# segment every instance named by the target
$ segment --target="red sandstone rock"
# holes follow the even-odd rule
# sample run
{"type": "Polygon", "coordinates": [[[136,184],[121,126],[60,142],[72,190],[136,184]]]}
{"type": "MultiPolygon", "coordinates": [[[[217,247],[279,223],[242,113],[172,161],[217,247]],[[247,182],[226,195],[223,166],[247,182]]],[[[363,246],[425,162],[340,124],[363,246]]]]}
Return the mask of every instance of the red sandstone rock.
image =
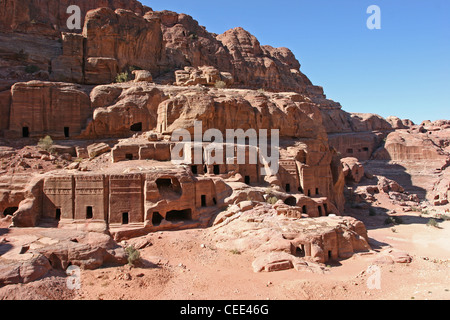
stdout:
{"type": "Polygon", "coordinates": [[[343,168],[344,176],[345,174],[347,180],[357,183],[359,183],[364,176],[364,168],[360,162],[355,158],[342,158],[341,161],[343,165],[344,169],[343,168]]]}
{"type": "Polygon", "coordinates": [[[91,115],[91,111],[89,97],[81,89],[75,85],[64,83],[57,83],[34,81],[24,83],[16,83],[11,90],[11,109],[9,130],[11,135],[20,136],[26,135],[41,137],[48,135],[55,137],[74,136],[79,135],[86,124],[87,119],[91,115]]]}

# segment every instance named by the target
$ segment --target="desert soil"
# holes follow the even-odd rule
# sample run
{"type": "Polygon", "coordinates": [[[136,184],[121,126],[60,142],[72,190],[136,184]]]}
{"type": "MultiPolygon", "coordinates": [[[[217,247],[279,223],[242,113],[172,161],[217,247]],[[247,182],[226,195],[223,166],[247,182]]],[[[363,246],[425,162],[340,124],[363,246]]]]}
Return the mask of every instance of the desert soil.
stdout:
{"type": "Polygon", "coordinates": [[[450,300],[450,272],[449,268],[450,246],[450,221],[442,222],[439,228],[426,227],[427,217],[422,217],[417,213],[402,213],[403,224],[394,227],[384,225],[382,216],[369,217],[366,213],[359,212],[352,214],[366,223],[373,252],[359,253],[349,259],[336,261],[330,265],[329,273],[321,274],[291,270],[268,273],[254,273],[251,266],[253,259],[251,252],[229,251],[217,248],[208,229],[199,229],[169,232],[158,232],[151,235],[151,246],[141,250],[142,265],[135,267],[106,267],[95,270],[81,270],[81,287],[77,290],[68,290],[63,272],[54,271],[45,278],[27,285],[19,285],[7,286],[0,289],[0,299],[39,299],[112,300],[292,300],[365,299],[402,300],[418,299],[450,300]],[[367,272],[384,250],[390,247],[407,252],[413,259],[410,264],[379,264],[380,285],[379,289],[372,286],[375,273],[367,272]]]}

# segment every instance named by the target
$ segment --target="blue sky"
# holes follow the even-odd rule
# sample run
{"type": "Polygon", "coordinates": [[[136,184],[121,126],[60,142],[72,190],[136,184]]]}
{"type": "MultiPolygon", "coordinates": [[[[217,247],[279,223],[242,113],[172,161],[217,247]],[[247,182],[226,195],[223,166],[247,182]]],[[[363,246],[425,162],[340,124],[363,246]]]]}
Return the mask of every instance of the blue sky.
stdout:
{"type": "Polygon", "coordinates": [[[328,98],[340,102],[346,111],[376,113],[384,117],[393,115],[419,123],[424,120],[450,119],[450,0],[290,0],[267,1],[239,0],[216,1],[198,0],[145,0],[141,2],[159,11],[165,9],[191,15],[210,32],[221,33],[229,29],[240,26],[255,35],[263,45],[267,44],[277,47],[289,47],[302,65],[301,71],[307,75],[315,85],[323,86],[328,98]],[[369,30],[365,24],[370,15],[365,12],[370,5],[378,5],[381,10],[381,30],[369,30]]]}

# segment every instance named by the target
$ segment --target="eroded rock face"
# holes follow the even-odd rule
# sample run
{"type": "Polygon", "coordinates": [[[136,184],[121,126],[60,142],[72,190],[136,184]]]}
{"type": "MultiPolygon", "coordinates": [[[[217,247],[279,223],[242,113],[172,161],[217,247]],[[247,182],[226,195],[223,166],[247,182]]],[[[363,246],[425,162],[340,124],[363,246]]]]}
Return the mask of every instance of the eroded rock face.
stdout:
{"type": "MultiPolygon", "coordinates": [[[[82,35],[86,38],[86,59],[93,58],[106,58],[115,59],[119,70],[133,66],[154,72],[158,72],[157,62],[161,59],[162,37],[161,28],[159,22],[155,20],[149,20],[137,15],[131,11],[119,9],[115,11],[109,8],[100,8],[88,12],[82,35]]],[[[109,83],[98,81],[95,77],[90,79],[89,83],[109,83]]]]}
{"type": "Polygon", "coordinates": [[[274,271],[294,268],[294,265],[310,262],[322,263],[339,258],[350,258],[355,252],[371,250],[368,244],[367,231],[363,223],[353,218],[347,217],[325,217],[313,219],[309,218],[304,219],[290,218],[278,214],[276,210],[267,205],[259,205],[253,209],[232,214],[211,229],[211,236],[223,249],[253,252],[256,259],[253,265],[255,271],[274,271]]]}
{"type": "Polygon", "coordinates": [[[2,9],[0,15],[0,32],[15,32],[51,35],[56,35],[60,31],[67,31],[67,19],[72,15],[66,11],[70,5],[76,5],[81,8],[81,26],[84,22],[84,17],[89,10],[95,9],[101,7],[106,7],[127,9],[142,15],[149,9],[143,6],[139,2],[134,0],[130,1],[116,0],[109,1],[107,0],[78,0],[72,1],[64,0],[60,1],[52,0],[43,2],[38,0],[27,1],[25,0],[6,0],[2,2],[2,9]]]}
{"type": "Polygon", "coordinates": [[[177,70],[175,73],[176,85],[183,86],[205,85],[212,86],[220,86],[224,87],[229,86],[233,84],[233,77],[231,73],[221,72],[217,69],[213,67],[208,66],[204,66],[199,68],[185,67],[184,70],[177,70]]]}
{"type": "Polygon", "coordinates": [[[66,83],[58,83],[35,81],[24,83],[16,83],[11,90],[11,108],[9,129],[11,135],[18,137],[25,137],[34,136],[41,137],[48,134],[54,137],[72,137],[80,134],[92,112],[88,95],[75,85],[66,83]]]}
{"type": "Polygon", "coordinates": [[[362,177],[364,177],[364,168],[360,162],[355,158],[350,158],[345,158],[341,159],[344,168],[343,170],[344,174],[346,177],[347,181],[358,183],[361,181],[362,177]]]}
{"type": "Polygon", "coordinates": [[[14,232],[7,235],[0,244],[0,250],[2,257],[0,264],[0,287],[6,285],[32,282],[44,276],[52,269],[65,270],[71,265],[78,266],[83,269],[95,269],[105,264],[114,265],[124,265],[127,261],[127,257],[123,248],[116,243],[112,239],[109,235],[95,232],[83,232],[71,230],[65,230],[55,229],[51,230],[41,229],[29,234],[15,234],[14,232]]]}

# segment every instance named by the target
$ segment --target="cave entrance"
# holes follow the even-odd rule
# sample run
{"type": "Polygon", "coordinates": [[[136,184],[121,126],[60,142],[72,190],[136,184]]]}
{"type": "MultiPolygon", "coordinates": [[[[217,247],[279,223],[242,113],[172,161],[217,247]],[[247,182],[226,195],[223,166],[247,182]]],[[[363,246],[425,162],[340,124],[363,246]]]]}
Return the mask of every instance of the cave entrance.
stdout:
{"type": "Polygon", "coordinates": [[[321,206],[318,206],[319,216],[323,216],[323,211],[321,206]]]}
{"type": "Polygon", "coordinates": [[[4,210],[3,214],[5,217],[9,215],[9,216],[13,216],[14,214],[18,209],[18,207],[9,207],[4,210]]]}
{"type": "Polygon", "coordinates": [[[301,258],[306,256],[305,250],[305,246],[303,244],[301,245],[296,248],[296,257],[300,257],[301,258]]]}
{"type": "Polygon", "coordinates": [[[206,195],[201,195],[201,205],[202,207],[206,207],[207,206],[206,201],[206,195]]]}
{"type": "Polygon", "coordinates": [[[140,123],[136,123],[130,126],[130,130],[134,132],[141,132],[143,128],[142,123],[143,122],[138,122],[140,123]]]}
{"type": "Polygon", "coordinates": [[[218,165],[214,165],[213,170],[213,171],[215,175],[219,175],[220,173],[220,166],[218,165]]]}
{"type": "Polygon", "coordinates": [[[64,127],[64,134],[65,138],[69,138],[70,136],[70,128],[68,127],[64,127]]]}
{"type": "Polygon", "coordinates": [[[192,165],[194,166],[191,166],[191,170],[194,175],[197,175],[198,173],[198,167],[196,165],[192,165]]]}
{"type": "Polygon", "coordinates": [[[250,176],[245,176],[244,181],[245,179],[245,184],[250,185],[251,179],[250,181],[250,176]]]}
{"type": "Polygon", "coordinates": [[[124,212],[123,214],[122,212],[122,224],[125,225],[129,224],[129,214],[128,212],[124,212]]]}
{"type": "Polygon", "coordinates": [[[167,212],[166,216],[166,220],[169,221],[173,222],[174,221],[188,221],[192,219],[192,213],[191,209],[187,209],[183,210],[174,210],[167,212]]]}
{"type": "Polygon", "coordinates": [[[307,207],[305,204],[302,208],[302,212],[303,214],[307,214],[307,207]]]}
{"type": "Polygon", "coordinates": [[[61,209],[59,208],[57,208],[55,214],[55,219],[58,221],[60,221],[61,217],[61,209]]]}
{"type": "Polygon", "coordinates": [[[159,191],[161,195],[168,197],[171,196],[175,196],[179,197],[182,193],[182,189],[178,179],[174,178],[161,178],[156,180],[156,184],[159,191]]]}
{"type": "Polygon", "coordinates": [[[153,226],[159,226],[161,223],[163,219],[163,218],[160,214],[159,212],[153,212],[152,217],[152,222],[153,226]]]}
{"type": "Polygon", "coordinates": [[[323,204],[324,210],[325,211],[325,215],[328,215],[328,208],[327,204],[323,204]]]}
{"type": "Polygon", "coordinates": [[[86,218],[87,220],[92,219],[93,219],[93,207],[91,206],[87,206],[86,209],[86,218]]]}
{"type": "Polygon", "coordinates": [[[127,160],[133,160],[133,154],[126,154],[125,157],[127,160]]]}
{"type": "Polygon", "coordinates": [[[24,138],[28,138],[30,134],[29,131],[29,127],[23,127],[22,130],[22,137],[24,138]]]}
{"type": "Polygon", "coordinates": [[[294,197],[290,197],[288,198],[283,202],[286,204],[290,206],[296,206],[297,202],[296,198],[294,197]]]}
{"type": "Polygon", "coordinates": [[[286,184],[285,189],[288,194],[289,192],[290,194],[291,190],[290,184],[286,184]]]}

